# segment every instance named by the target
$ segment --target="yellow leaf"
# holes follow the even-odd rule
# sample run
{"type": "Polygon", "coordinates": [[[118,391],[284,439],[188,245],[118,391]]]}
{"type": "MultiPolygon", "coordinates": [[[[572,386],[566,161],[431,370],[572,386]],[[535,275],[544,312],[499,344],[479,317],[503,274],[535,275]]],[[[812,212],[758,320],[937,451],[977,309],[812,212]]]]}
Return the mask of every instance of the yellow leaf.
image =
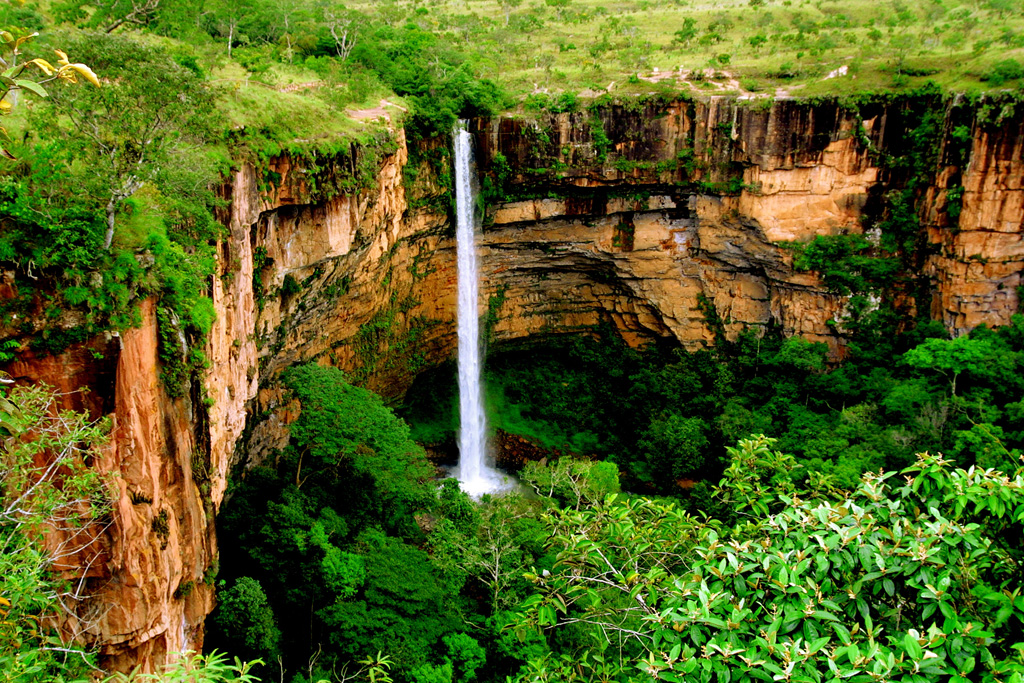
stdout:
{"type": "Polygon", "coordinates": [[[76,71],[84,77],[84,78],[97,87],[101,86],[100,83],[94,72],[86,65],[78,63],[68,65],[70,68],[76,71]]]}
{"type": "Polygon", "coordinates": [[[0,112],[5,113],[9,113],[12,107],[11,103],[5,100],[0,100],[0,112]]]}
{"type": "Polygon", "coordinates": [[[24,36],[16,41],[15,48],[16,50],[22,44],[27,41],[33,38],[38,36],[39,34],[38,32],[34,32],[34,33],[24,36]]]}
{"type": "Polygon", "coordinates": [[[40,58],[36,58],[28,61],[29,64],[35,64],[45,75],[49,76],[54,74],[55,68],[48,62],[40,58]]]}
{"type": "Polygon", "coordinates": [[[58,63],[62,66],[66,66],[70,64],[67,55],[62,50],[55,49],[54,52],[58,55],[59,59],[58,63]]]}

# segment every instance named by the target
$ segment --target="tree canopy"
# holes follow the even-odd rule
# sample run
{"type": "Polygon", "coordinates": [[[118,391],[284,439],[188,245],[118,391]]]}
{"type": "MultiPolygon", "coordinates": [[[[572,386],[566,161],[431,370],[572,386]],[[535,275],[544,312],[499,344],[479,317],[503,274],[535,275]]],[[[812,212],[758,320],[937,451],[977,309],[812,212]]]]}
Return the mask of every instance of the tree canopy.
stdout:
{"type": "Polygon", "coordinates": [[[532,575],[538,591],[527,600],[521,628],[528,626],[550,633],[585,625],[576,652],[530,661],[520,681],[618,680],[723,681],[1014,681],[1024,672],[1020,652],[1024,645],[1024,599],[1020,595],[1020,536],[1024,514],[1024,478],[981,468],[956,469],[941,457],[924,454],[902,473],[867,474],[856,490],[844,496],[830,489],[751,486],[751,482],[785,475],[794,459],[771,450],[772,440],[763,437],[740,441],[716,495],[729,500],[733,522],[689,516],[671,504],[612,496],[590,509],[563,509],[546,518],[550,545],[558,557],[553,570],[532,575]]]}

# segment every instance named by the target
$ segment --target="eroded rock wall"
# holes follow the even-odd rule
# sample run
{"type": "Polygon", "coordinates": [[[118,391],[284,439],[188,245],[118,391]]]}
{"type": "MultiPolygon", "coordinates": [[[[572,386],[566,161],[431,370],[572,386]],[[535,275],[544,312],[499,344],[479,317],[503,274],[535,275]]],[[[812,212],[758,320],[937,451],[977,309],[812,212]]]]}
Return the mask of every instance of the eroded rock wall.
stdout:
{"type": "MultiPolygon", "coordinates": [[[[996,126],[965,119],[973,146],[959,157],[948,150],[954,127],[965,125],[964,113],[934,100],[875,102],[857,108],[790,100],[747,102],[717,97],[701,101],[599,107],[583,112],[476,120],[471,125],[487,204],[480,238],[482,291],[479,314],[490,317],[492,343],[613,326],[632,344],[669,336],[692,348],[707,344],[719,330],[731,338],[745,329],[770,327],[829,344],[836,359],[843,354],[842,320],[848,298],[825,288],[816,273],[794,271],[792,244],[825,235],[863,232],[885,214],[887,193],[913,186],[925,243],[914,277],[925,286],[901,302],[908,312],[922,306],[959,335],[980,322],[1005,323],[1017,307],[1017,285],[1021,268],[1020,124],[1015,119],[996,126]],[[914,107],[929,106],[937,119],[935,177],[911,176],[900,159],[918,122],[914,107]],[[961,213],[951,218],[949,189],[963,186],[961,213]]],[[[296,362],[313,359],[347,369],[355,379],[387,396],[399,396],[420,368],[450,358],[455,341],[455,258],[441,141],[419,143],[413,154],[414,181],[402,181],[405,147],[384,163],[377,188],[321,205],[267,209],[251,227],[251,245],[264,251],[262,308],[256,317],[259,393],[249,412],[263,417],[241,447],[254,462],[287,442],[286,422],[295,412],[284,408],[276,373],[296,362]]]]}
{"type": "MultiPolygon", "coordinates": [[[[141,326],[118,335],[101,337],[55,356],[37,356],[28,352],[6,369],[17,382],[45,382],[58,390],[62,407],[86,412],[95,420],[107,414],[113,418],[110,442],[96,457],[95,468],[108,477],[115,495],[112,511],[69,545],[75,554],[60,559],[54,569],[85,597],[80,601],[68,600],[64,631],[99,649],[101,665],[110,670],[127,671],[139,665],[147,671],[183,651],[201,649],[204,619],[213,606],[212,578],[216,560],[212,500],[198,479],[205,479],[205,452],[197,442],[197,406],[190,397],[168,398],[159,376],[156,318],[152,300],[141,304],[141,326]]],[[[49,538],[56,545],[65,539],[49,538]]]]}
{"type": "MultiPolygon", "coordinates": [[[[933,248],[922,270],[934,283],[930,313],[932,318],[940,320],[955,334],[961,334],[981,324],[996,326],[1005,324],[1021,305],[1019,288],[1024,264],[1024,107],[1001,112],[994,120],[973,123],[970,128],[969,155],[965,166],[944,150],[943,165],[926,195],[924,210],[928,242],[933,248]],[[962,193],[958,215],[950,215],[951,191],[962,193]]],[[[952,131],[947,130],[943,146],[950,147],[952,131]]]]}

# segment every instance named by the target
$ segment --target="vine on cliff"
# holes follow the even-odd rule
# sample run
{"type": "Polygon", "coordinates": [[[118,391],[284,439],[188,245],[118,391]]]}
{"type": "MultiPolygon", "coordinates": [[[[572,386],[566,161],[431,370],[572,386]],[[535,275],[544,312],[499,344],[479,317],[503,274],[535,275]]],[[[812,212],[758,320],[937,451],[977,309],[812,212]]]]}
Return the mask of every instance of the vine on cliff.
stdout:
{"type": "MultiPolygon", "coordinates": [[[[816,236],[810,243],[792,246],[795,251],[794,267],[798,270],[814,270],[820,274],[826,287],[836,294],[853,296],[849,314],[867,316],[858,322],[860,329],[892,324],[907,325],[908,306],[896,311],[899,301],[914,302],[918,317],[927,317],[930,307],[921,303],[930,300],[930,283],[920,272],[930,249],[927,232],[921,222],[922,202],[936,179],[943,153],[947,162],[962,170],[969,161],[970,127],[950,125],[963,119],[963,102],[943,96],[933,85],[903,96],[875,95],[845,99],[840,102],[859,122],[883,113],[901,127],[900,144],[891,143],[883,148],[875,144],[863,129],[858,127],[858,138],[883,171],[883,181],[891,188],[881,196],[881,204],[874,214],[866,213],[864,219],[865,235],[816,236]]],[[[947,192],[947,214],[952,221],[958,219],[962,187],[954,184],[947,192]]]]}
{"type": "Polygon", "coordinates": [[[426,355],[420,344],[424,331],[439,323],[422,316],[409,316],[409,312],[421,303],[412,294],[400,299],[398,292],[392,292],[387,304],[362,325],[351,342],[355,357],[360,366],[351,373],[352,382],[362,384],[374,376],[383,373],[398,373],[402,375],[413,376],[426,366],[426,355]]]}

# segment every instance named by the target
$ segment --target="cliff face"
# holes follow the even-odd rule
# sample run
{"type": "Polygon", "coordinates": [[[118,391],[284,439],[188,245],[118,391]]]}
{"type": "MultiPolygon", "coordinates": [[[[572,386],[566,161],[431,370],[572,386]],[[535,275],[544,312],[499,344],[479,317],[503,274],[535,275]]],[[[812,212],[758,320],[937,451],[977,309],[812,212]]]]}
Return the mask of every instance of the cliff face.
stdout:
{"type": "Polygon", "coordinates": [[[74,604],[75,616],[68,615],[63,628],[100,650],[102,666],[124,672],[139,664],[148,670],[174,653],[201,648],[204,618],[213,607],[212,579],[216,555],[211,499],[200,487],[205,475],[205,454],[198,438],[196,406],[189,397],[171,400],[162,388],[157,361],[157,330],[153,303],[142,303],[142,327],[73,347],[59,356],[35,357],[26,352],[6,370],[19,381],[46,382],[62,393],[63,407],[86,411],[93,417],[113,415],[113,428],[109,444],[96,458],[95,469],[110,474],[117,495],[110,518],[98,521],[89,535],[95,540],[84,544],[75,556],[61,560],[56,569],[72,585],[83,585],[84,600],[74,604]]]}
{"type": "Polygon", "coordinates": [[[966,165],[958,165],[945,152],[942,167],[933,186],[928,189],[923,213],[927,227],[927,239],[933,250],[922,270],[933,282],[931,317],[940,320],[954,333],[962,333],[981,324],[992,326],[1005,324],[1021,305],[1019,288],[1024,264],[1024,128],[1024,111],[1003,108],[992,121],[974,122],[966,165]],[[948,193],[959,186],[962,190],[962,210],[957,220],[948,215],[948,193]]]}
{"type": "MultiPolygon", "coordinates": [[[[1003,325],[1017,309],[1022,260],[1021,113],[1003,109],[1002,120],[988,121],[970,108],[932,102],[934,120],[921,123],[912,110],[930,105],[919,101],[868,105],[857,111],[828,104],[813,105],[780,100],[767,107],[713,97],[707,101],[646,107],[634,112],[616,106],[589,114],[559,114],[532,124],[506,119],[479,127],[484,169],[506,175],[505,194],[544,196],[501,204],[490,212],[494,230],[483,242],[507,253],[507,245],[538,246],[595,267],[598,280],[615,283],[652,324],[633,322],[652,334],[669,334],[689,345],[711,339],[699,301],[713,303],[730,337],[745,327],[780,326],[783,332],[829,343],[836,355],[842,353],[843,339],[833,322],[841,322],[847,299],[828,291],[814,272],[795,272],[789,242],[808,242],[816,236],[860,233],[884,217],[889,194],[908,188],[923,226],[909,275],[925,281],[926,298],[903,303],[921,308],[959,335],[980,324],[1003,325]],[[936,171],[907,170],[915,155],[934,153],[936,171]],[[911,137],[932,134],[909,151],[911,137]],[[957,152],[957,135],[968,138],[967,148],[957,152]],[[958,213],[951,210],[951,194],[959,193],[958,213]]],[[[500,260],[498,279],[535,293],[547,289],[536,277],[538,266],[518,257],[500,260]]]]}
{"type": "MultiPolygon", "coordinates": [[[[713,339],[712,310],[726,335],[771,326],[829,344],[837,356],[842,354],[841,321],[848,298],[827,290],[815,272],[795,272],[788,242],[862,231],[883,217],[892,192],[911,192],[921,224],[912,269],[919,287],[902,304],[941,320],[957,335],[979,323],[1004,324],[1016,309],[1024,254],[1024,143],[1022,114],[1003,109],[996,118],[946,103],[896,101],[847,109],[833,103],[745,102],[711,97],[708,101],[598,107],[594,111],[472,121],[487,204],[481,237],[482,313],[487,312],[492,343],[613,325],[631,344],[668,336],[694,348],[713,339]],[[906,170],[906,141],[920,137],[919,105],[931,110],[928,174],[906,170]]],[[[399,396],[420,369],[451,357],[455,342],[456,271],[446,141],[421,142],[409,150],[399,130],[373,181],[356,192],[315,193],[303,164],[283,157],[264,169],[243,165],[225,186],[227,236],[219,246],[219,271],[211,286],[218,318],[208,340],[205,392],[172,401],[160,387],[155,316],[150,303],[143,306],[143,327],[42,359],[25,354],[7,370],[15,377],[49,382],[65,390],[91,385],[93,393],[67,397],[71,406],[116,417],[115,438],[97,466],[119,474],[116,513],[91,555],[64,569],[68,578],[86,578],[91,594],[75,627],[102,649],[106,666],[123,669],[139,661],[148,669],[175,651],[201,645],[203,617],[211,610],[216,551],[212,516],[223,499],[231,466],[258,462],[288,442],[287,425],[297,414],[277,381],[282,370],[306,359],[345,368],[356,380],[387,396],[399,396]]]]}
{"type": "MultiPolygon", "coordinates": [[[[592,111],[471,121],[486,207],[479,243],[482,278],[481,315],[488,313],[492,343],[612,325],[632,344],[669,336],[692,348],[710,342],[717,329],[731,338],[744,329],[773,327],[829,344],[836,358],[843,354],[842,324],[849,298],[828,290],[815,272],[794,271],[792,242],[807,242],[816,236],[864,233],[872,243],[900,193],[909,196],[917,246],[904,259],[910,286],[889,295],[908,313],[929,313],[958,335],[981,323],[1002,324],[1017,310],[1021,265],[1021,114],[1003,107],[996,119],[972,105],[926,97],[843,107],[833,102],[739,102],[733,99],[596,107],[592,111]]],[[[292,205],[264,211],[248,234],[255,249],[265,252],[261,274],[263,303],[255,324],[260,390],[249,412],[260,417],[240,448],[253,462],[287,442],[286,424],[294,412],[283,405],[275,374],[292,363],[309,359],[338,366],[383,395],[399,396],[420,368],[450,357],[455,341],[455,248],[449,214],[450,161],[445,141],[430,141],[386,158],[376,188],[312,207],[292,205]]]]}

